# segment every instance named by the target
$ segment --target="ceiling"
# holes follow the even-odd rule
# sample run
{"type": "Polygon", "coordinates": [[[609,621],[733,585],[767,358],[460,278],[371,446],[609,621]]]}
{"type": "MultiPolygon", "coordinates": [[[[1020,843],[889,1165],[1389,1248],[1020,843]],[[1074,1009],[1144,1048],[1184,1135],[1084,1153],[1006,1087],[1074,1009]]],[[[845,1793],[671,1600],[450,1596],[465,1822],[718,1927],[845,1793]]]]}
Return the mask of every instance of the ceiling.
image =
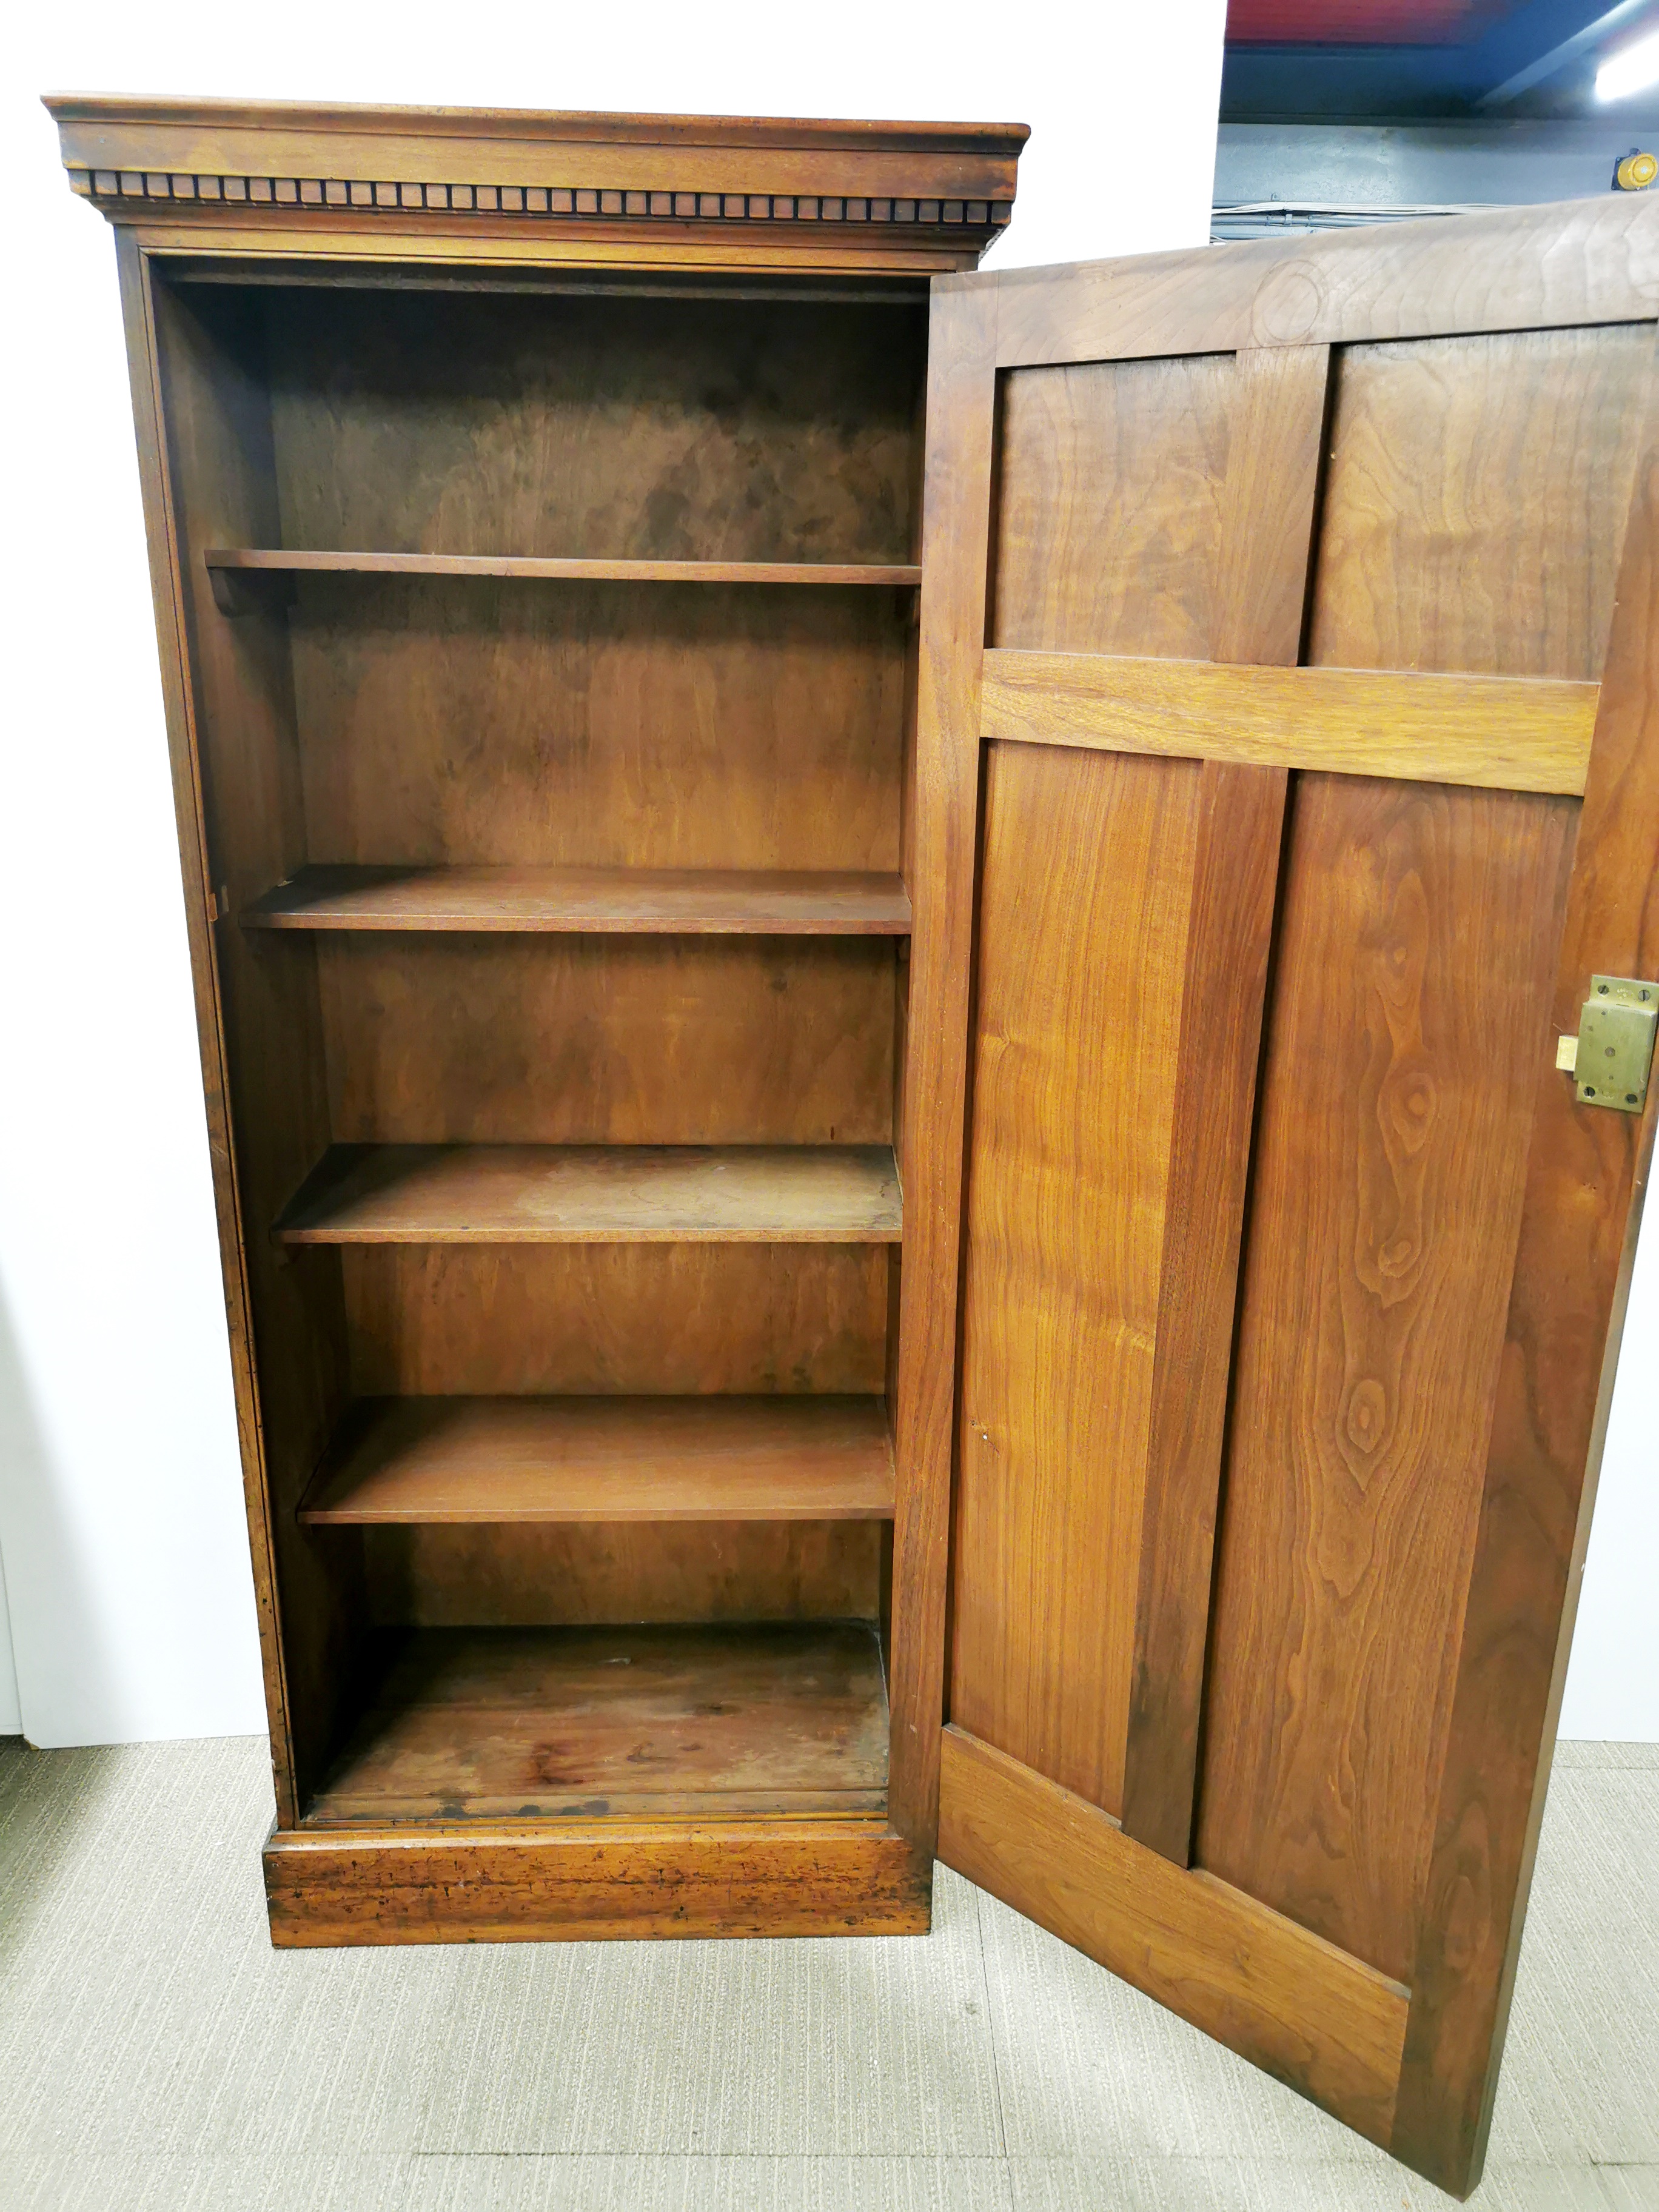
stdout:
{"type": "Polygon", "coordinates": [[[1659,29],[1659,0],[1229,0],[1221,107],[1222,121],[1401,120],[1432,118],[1629,117],[1632,121],[1659,119],[1659,89],[1604,107],[1595,101],[1592,80],[1600,62],[1647,31],[1659,29]]]}

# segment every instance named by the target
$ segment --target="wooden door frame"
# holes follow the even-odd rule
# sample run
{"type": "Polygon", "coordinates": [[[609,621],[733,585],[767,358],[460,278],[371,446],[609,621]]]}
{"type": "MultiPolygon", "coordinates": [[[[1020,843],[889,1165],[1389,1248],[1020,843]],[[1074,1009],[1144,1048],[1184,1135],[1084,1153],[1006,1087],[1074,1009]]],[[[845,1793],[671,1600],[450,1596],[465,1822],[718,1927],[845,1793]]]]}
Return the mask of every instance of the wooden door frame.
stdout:
{"type": "MultiPolygon", "coordinates": [[[[1010,274],[933,279],[916,742],[911,1055],[902,1156],[906,1224],[896,1412],[899,1474],[894,1595],[892,1821],[921,1853],[937,1845],[941,1756],[970,1759],[990,1819],[999,1778],[973,1739],[944,1729],[984,665],[1000,372],[1009,368],[1212,353],[1322,355],[1333,345],[1651,320],[1659,315],[1659,207],[1614,197],[1568,205],[1010,274]]],[[[1271,2068],[1454,2194],[1474,2188],[1485,2152],[1659,1098],[1656,1084],[1640,1117],[1577,1106],[1569,1081],[1541,1062],[1525,1195],[1417,1959],[1410,1989],[1377,2003],[1378,2034],[1349,2068],[1282,2063],[1278,2033],[1294,2023],[1297,1990],[1287,1982],[1261,2034],[1239,2028],[1236,1990],[1197,1991],[1123,1954],[1085,1892],[1106,1830],[1127,1893],[1162,1934],[1192,1886],[1227,1887],[1185,1866],[1192,1760],[1135,1813],[1120,1826],[1059,1790],[1045,1848],[1073,1856],[1066,1936],[1271,2068]],[[1397,2073],[1384,2106],[1375,2098],[1378,2067],[1397,2073]]],[[[1559,1030],[1574,1030],[1589,975],[1659,972],[1659,392],[1638,454],[1552,1010],[1559,1030]]],[[[1194,1686],[1203,1656],[1178,1604],[1158,1627],[1159,1575],[1144,1551],[1136,1647],[1181,1652],[1194,1686]]],[[[1242,617],[1237,658],[1291,660],[1267,617],[1255,641],[1242,617]]],[[[1268,1954],[1291,1924],[1229,1889],[1227,1898],[1276,1925],[1256,1932],[1268,1954]]],[[[1189,1513],[1206,1475],[1189,1468],[1176,1505],[1189,1513]]],[[[1179,1735],[1186,1711],[1152,1723],[1179,1735]]]]}

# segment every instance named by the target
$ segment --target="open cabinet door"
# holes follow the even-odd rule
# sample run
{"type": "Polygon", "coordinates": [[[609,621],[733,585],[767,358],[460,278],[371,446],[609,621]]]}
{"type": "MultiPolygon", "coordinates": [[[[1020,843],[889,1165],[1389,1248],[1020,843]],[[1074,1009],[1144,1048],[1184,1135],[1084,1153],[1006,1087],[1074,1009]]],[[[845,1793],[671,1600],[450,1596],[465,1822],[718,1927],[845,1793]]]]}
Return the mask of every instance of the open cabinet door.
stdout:
{"type": "Polygon", "coordinates": [[[934,284],[912,877],[916,909],[906,1150],[894,1808],[943,1859],[1458,2194],[1478,2179],[1518,1943],[1655,1106],[1644,1081],[1659,962],[1659,204],[1609,201],[934,284]],[[1559,1064],[1589,1000],[1576,1076],[1559,1064]]]}

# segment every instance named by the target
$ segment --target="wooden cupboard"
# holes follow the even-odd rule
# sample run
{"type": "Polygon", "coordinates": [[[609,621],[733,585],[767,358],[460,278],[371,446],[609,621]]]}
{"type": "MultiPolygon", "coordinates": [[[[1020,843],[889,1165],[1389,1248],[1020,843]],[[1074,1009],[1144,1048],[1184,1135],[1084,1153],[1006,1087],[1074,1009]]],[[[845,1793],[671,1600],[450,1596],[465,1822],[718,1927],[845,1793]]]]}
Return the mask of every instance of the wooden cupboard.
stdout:
{"type": "Polygon", "coordinates": [[[276,1942],[924,1930],[937,1854],[1456,2192],[1480,2175],[1654,1115],[1647,1077],[1659,984],[1659,212],[1639,198],[998,276],[966,273],[1011,213],[1022,129],[309,108],[54,98],[70,181],[115,223],[159,621],[278,1805],[264,1869],[276,1942]]]}

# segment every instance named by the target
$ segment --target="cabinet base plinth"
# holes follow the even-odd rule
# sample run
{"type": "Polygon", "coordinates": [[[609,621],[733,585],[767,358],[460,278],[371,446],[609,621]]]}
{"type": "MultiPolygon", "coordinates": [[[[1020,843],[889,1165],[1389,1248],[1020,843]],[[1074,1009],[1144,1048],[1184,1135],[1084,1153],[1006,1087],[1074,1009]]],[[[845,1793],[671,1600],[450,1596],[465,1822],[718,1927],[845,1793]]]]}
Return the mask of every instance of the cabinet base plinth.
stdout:
{"type": "Polygon", "coordinates": [[[932,1868],[881,1822],[778,1820],[700,1826],[593,1824],[550,1830],[275,1830],[264,1846],[264,1868],[272,1941],[279,1948],[411,1942],[926,1933],[930,1924],[932,1868]]]}

